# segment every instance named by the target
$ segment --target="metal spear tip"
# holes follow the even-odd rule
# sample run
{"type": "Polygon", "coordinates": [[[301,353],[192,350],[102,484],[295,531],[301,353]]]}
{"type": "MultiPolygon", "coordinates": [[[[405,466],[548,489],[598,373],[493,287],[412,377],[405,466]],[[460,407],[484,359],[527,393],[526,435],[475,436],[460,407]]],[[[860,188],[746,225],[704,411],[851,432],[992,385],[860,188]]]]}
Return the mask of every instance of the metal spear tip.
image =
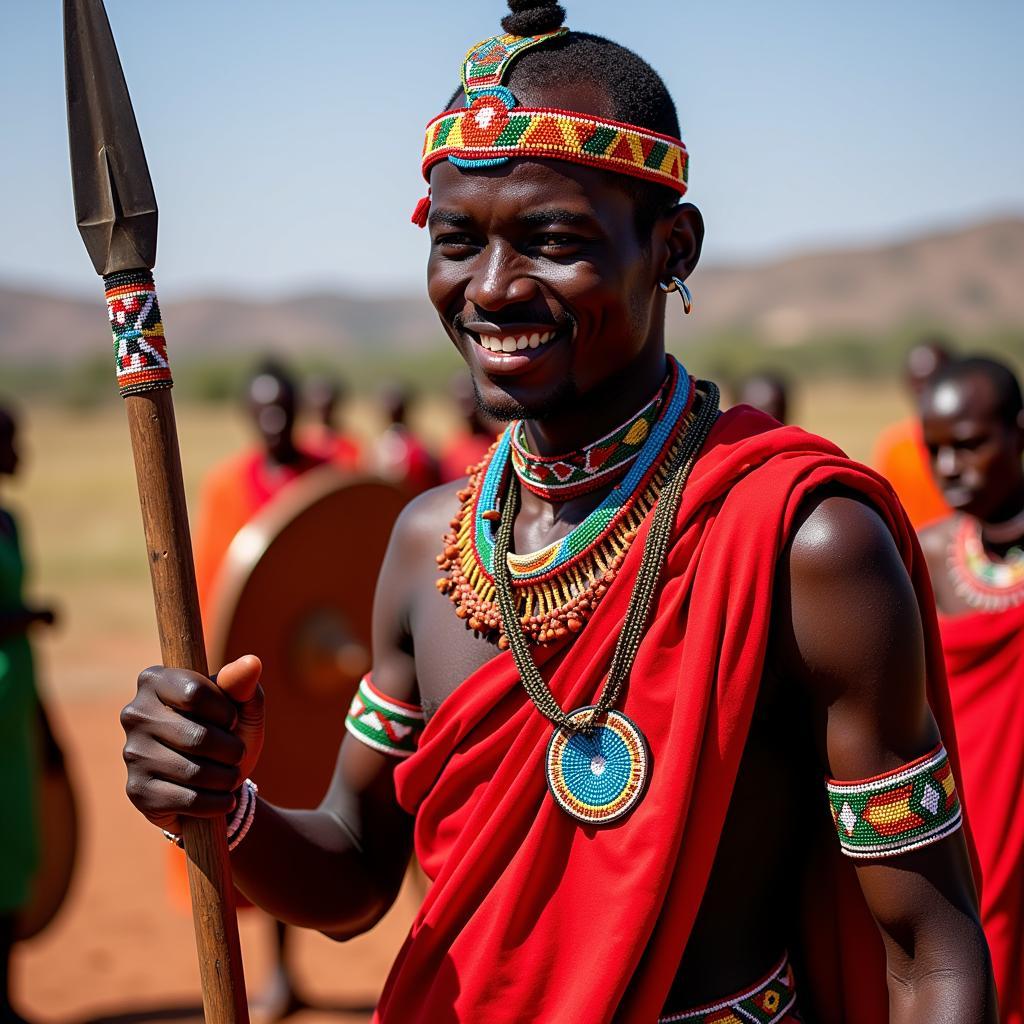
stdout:
{"type": "Polygon", "coordinates": [[[157,204],[139,131],[113,36],[102,0],[64,0],[66,87],[73,191],[78,227],[97,272],[102,275],[122,270],[153,268],[156,258],[157,234],[157,204]]]}

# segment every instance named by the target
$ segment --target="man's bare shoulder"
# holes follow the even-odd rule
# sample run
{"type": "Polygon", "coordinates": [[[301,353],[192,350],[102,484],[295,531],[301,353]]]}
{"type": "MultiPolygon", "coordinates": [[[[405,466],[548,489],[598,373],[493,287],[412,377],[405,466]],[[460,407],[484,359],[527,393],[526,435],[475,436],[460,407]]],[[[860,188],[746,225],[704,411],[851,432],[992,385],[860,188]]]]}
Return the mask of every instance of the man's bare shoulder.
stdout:
{"type": "Polygon", "coordinates": [[[417,563],[428,556],[432,562],[440,550],[442,538],[449,529],[451,520],[459,508],[459,493],[467,484],[466,478],[440,485],[421,494],[407,504],[397,520],[392,533],[392,546],[405,559],[411,559],[417,563]]]}

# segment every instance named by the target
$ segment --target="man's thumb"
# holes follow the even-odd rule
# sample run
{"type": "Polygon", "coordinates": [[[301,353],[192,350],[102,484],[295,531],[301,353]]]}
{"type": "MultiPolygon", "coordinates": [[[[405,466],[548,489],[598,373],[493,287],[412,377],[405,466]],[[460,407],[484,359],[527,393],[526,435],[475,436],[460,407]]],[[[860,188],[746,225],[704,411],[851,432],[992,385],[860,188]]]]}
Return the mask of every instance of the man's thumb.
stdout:
{"type": "Polygon", "coordinates": [[[260,659],[253,655],[245,655],[223,666],[216,676],[215,681],[222,691],[238,704],[244,704],[253,698],[256,693],[262,671],[260,659]]]}

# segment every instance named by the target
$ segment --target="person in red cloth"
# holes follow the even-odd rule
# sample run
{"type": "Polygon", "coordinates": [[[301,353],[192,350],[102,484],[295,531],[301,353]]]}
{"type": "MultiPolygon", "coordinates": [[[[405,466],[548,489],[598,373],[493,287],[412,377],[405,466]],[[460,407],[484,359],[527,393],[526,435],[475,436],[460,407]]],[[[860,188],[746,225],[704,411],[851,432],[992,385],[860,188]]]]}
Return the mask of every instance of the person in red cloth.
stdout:
{"type": "Polygon", "coordinates": [[[413,846],[432,884],[387,980],[374,1017],[381,1024],[795,1020],[851,1024],[996,1021],[990,965],[973,886],[969,837],[957,792],[958,756],[926,567],[912,529],[887,483],[825,441],[743,406],[719,415],[717,387],[694,379],[664,349],[666,304],[692,306],[686,280],[698,262],[704,230],[698,209],[685,203],[687,157],[673,103],[658,75],[634,53],[602,38],[562,29],[563,8],[543,0],[511,0],[504,33],[472,47],[461,68],[461,88],[427,128],[422,167],[432,190],[414,215],[429,231],[428,293],[450,339],[469,366],[486,412],[509,423],[493,453],[467,480],[427,491],[402,513],[379,577],[374,610],[373,667],[350,706],[335,778],[320,808],[295,812],[268,804],[248,779],[264,735],[259,661],[250,655],[221,668],[216,682],[174,667],[146,670],[125,713],[131,801],[174,841],[184,815],[229,816],[226,835],[237,885],[272,914],[343,940],[371,928],[396,898],[413,846]]]}
{"type": "Polygon", "coordinates": [[[951,351],[943,338],[925,338],[909,350],[904,363],[903,383],[915,408],[912,415],[886,428],[878,438],[871,464],[891,483],[916,530],[949,516],[949,509],[930,472],[928,454],[923,443],[917,408],[930,381],[952,358],[951,351]]]}
{"type": "Polygon", "coordinates": [[[470,468],[478,464],[488,452],[501,428],[501,424],[487,418],[480,407],[471,375],[463,372],[452,378],[449,388],[449,395],[460,415],[464,428],[454,435],[443,450],[440,462],[441,481],[449,482],[465,478],[470,468]]]}
{"type": "MultiPolygon", "coordinates": [[[[258,443],[210,470],[201,487],[193,544],[198,591],[205,626],[208,632],[215,612],[214,603],[219,572],[234,536],[266,505],[303,474],[334,459],[335,451],[326,452],[296,441],[295,426],[298,409],[298,392],[295,380],[282,364],[269,360],[256,369],[246,386],[246,408],[259,439],[258,443]]],[[[274,965],[270,981],[258,1004],[264,1019],[277,1020],[306,1005],[297,990],[288,960],[288,933],[282,921],[275,921],[274,965]]],[[[184,857],[171,850],[169,879],[172,902],[184,910],[190,906],[184,857]]]]}
{"type": "Polygon", "coordinates": [[[405,386],[391,383],[380,391],[380,404],[388,424],[376,441],[372,458],[373,467],[383,478],[400,486],[412,497],[437,485],[439,481],[438,465],[431,454],[407,424],[408,411],[412,396],[405,386]]]}
{"type": "Polygon", "coordinates": [[[1024,424],[1024,404],[1019,383],[1008,366],[986,358],[964,358],[941,370],[926,392],[922,408],[922,428],[935,476],[954,514],[922,533],[922,543],[932,575],[955,722],[960,743],[965,803],[971,819],[982,870],[982,920],[991,950],[1003,1024],[1024,1024],[1024,820],[1018,810],[1024,791],[1024,424]]]}
{"type": "Polygon", "coordinates": [[[302,443],[305,448],[323,457],[345,471],[356,471],[361,468],[363,459],[360,445],[356,439],[340,428],[337,421],[339,410],[346,398],[346,388],[337,377],[317,376],[308,381],[304,393],[306,403],[314,422],[302,435],[302,443]]]}

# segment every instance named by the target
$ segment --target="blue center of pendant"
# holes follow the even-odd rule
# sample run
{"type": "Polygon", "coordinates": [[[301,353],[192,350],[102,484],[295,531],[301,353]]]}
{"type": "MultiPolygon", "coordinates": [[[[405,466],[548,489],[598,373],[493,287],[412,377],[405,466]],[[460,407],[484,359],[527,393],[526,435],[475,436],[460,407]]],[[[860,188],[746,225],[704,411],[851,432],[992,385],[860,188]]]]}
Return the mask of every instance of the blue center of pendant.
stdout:
{"type": "Polygon", "coordinates": [[[578,733],[569,739],[562,753],[561,767],[566,786],[575,797],[586,804],[597,807],[606,805],[617,799],[629,784],[633,769],[632,760],[627,745],[614,730],[599,726],[590,736],[578,733]]]}

